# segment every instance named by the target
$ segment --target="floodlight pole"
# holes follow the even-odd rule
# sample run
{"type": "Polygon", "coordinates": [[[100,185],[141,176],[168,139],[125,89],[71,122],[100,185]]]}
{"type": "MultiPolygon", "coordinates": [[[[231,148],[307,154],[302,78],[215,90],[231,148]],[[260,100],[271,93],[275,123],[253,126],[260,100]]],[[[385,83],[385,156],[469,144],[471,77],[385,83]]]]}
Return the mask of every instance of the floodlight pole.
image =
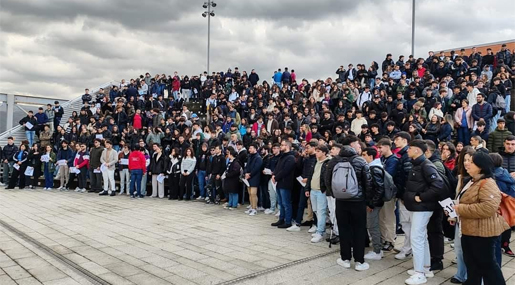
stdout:
{"type": "Polygon", "coordinates": [[[210,71],[210,26],[211,8],[211,0],[209,0],[208,3],[208,32],[207,51],[207,73],[209,77],[210,71]]]}
{"type": "Polygon", "coordinates": [[[412,54],[415,59],[415,0],[412,0],[412,32],[411,49],[411,56],[412,54]]]}

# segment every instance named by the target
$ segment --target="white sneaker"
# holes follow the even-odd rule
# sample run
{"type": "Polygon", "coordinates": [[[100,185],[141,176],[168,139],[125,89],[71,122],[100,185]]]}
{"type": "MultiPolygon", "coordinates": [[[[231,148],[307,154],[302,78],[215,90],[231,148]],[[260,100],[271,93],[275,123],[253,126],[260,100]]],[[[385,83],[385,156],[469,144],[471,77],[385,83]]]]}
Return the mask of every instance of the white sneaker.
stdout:
{"type": "Polygon", "coordinates": [[[363,263],[357,262],[355,265],[355,270],[358,271],[364,271],[369,269],[369,264],[365,262],[363,263]]]}
{"type": "Polygon", "coordinates": [[[280,215],[280,211],[277,211],[276,215],[275,213],[275,217],[279,217],[280,215]]]}
{"type": "Polygon", "coordinates": [[[262,207],[258,207],[257,210],[258,211],[264,211],[266,210],[262,207]]]}
{"type": "Polygon", "coordinates": [[[383,252],[381,250],[380,253],[376,253],[373,251],[369,251],[368,253],[364,255],[364,258],[370,260],[381,260],[383,256],[383,252]]]}
{"type": "Polygon", "coordinates": [[[310,229],[309,228],[308,233],[315,233],[317,230],[317,226],[316,225],[312,225],[310,229]]]}
{"type": "Polygon", "coordinates": [[[80,192],[81,190],[81,189],[77,187],[74,191],[76,192],[80,192]]]}
{"type": "Polygon", "coordinates": [[[350,260],[343,260],[340,258],[338,258],[337,263],[339,265],[345,268],[350,268],[351,266],[350,260]]]}
{"type": "Polygon", "coordinates": [[[410,251],[408,252],[406,252],[402,251],[395,255],[395,259],[399,260],[403,260],[410,256],[412,254],[410,249],[410,251]]]}
{"type": "Polygon", "coordinates": [[[87,191],[85,188],[81,189],[80,193],[81,192],[82,193],[86,193],[87,191]]]}
{"type": "MultiPolygon", "coordinates": [[[[426,278],[433,278],[434,276],[434,275],[433,271],[431,271],[427,268],[425,268],[425,270],[424,274],[426,278]]],[[[413,269],[411,269],[407,271],[408,275],[412,276],[418,273],[413,269]]]]}
{"type": "Polygon", "coordinates": [[[253,209],[252,208],[249,214],[249,216],[253,216],[257,215],[257,210],[253,209]]]}
{"type": "Polygon", "coordinates": [[[292,225],[292,226],[286,229],[287,231],[292,232],[298,232],[300,231],[300,227],[299,227],[295,224],[292,225]]]}
{"type": "Polygon", "coordinates": [[[226,202],[222,205],[224,206],[228,206],[228,202],[226,202]]]}
{"type": "Polygon", "coordinates": [[[406,284],[411,285],[423,284],[427,283],[427,281],[426,276],[422,273],[417,272],[417,273],[413,275],[405,281],[406,284]]]}
{"type": "Polygon", "coordinates": [[[323,239],[323,236],[317,233],[315,233],[311,240],[311,243],[317,243],[323,241],[324,237],[323,239]]]}
{"type": "Polygon", "coordinates": [[[1,183],[0,181],[0,186],[6,186],[6,184],[5,183],[1,183]]]}
{"type": "Polygon", "coordinates": [[[275,212],[269,209],[265,209],[264,214],[269,215],[274,213],[275,212]]]}
{"type": "Polygon", "coordinates": [[[251,214],[249,213],[253,210],[249,208],[247,208],[249,209],[244,212],[246,214],[251,214]]]}
{"type": "Polygon", "coordinates": [[[198,201],[203,200],[206,199],[200,196],[196,199],[198,201]]]}

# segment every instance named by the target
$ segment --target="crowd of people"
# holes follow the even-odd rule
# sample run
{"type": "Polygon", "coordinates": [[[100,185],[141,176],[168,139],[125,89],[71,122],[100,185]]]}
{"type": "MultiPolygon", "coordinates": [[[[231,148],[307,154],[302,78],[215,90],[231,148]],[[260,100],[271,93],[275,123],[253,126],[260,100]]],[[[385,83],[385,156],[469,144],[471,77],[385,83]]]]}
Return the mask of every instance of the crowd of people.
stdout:
{"type": "Polygon", "coordinates": [[[364,64],[341,66],[336,70],[337,77],[314,81],[298,80],[294,70],[277,69],[269,82],[261,79],[254,69],[249,73],[237,69],[190,76],[142,75],[93,94],[87,89],[82,97],[83,107],[61,123],[64,111],[57,101],[34,114],[30,112],[19,122],[25,128],[26,139],[17,144],[12,136],[0,152],[3,163],[3,183],[7,189],[32,189],[42,186],[48,192],[58,185],[58,190],[97,193],[102,196],[128,195],[136,200],[148,196],[173,200],[196,200],[234,210],[249,202],[245,214],[252,216],[262,213],[278,217],[271,226],[298,233],[304,226],[311,235],[311,243],[326,241],[340,245],[339,265],[349,269],[353,258],[355,270],[362,271],[369,269],[368,260],[381,260],[384,252],[395,251],[395,258],[401,260],[412,257],[414,269],[408,271],[407,284],[423,284],[443,267],[444,241],[453,242],[458,270],[450,282],[470,284],[505,284],[500,267],[501,252],[510,257],[515,256],[509,245],[512,222],[497,211],[502,202],[515,196],[515,112],[510,109],[515,73],[515,61],[505,45],[495,55],[490,49],[484,56],[478,53],[430,53],[426,59],[400,56],[396,62],[389,53],[381,65],[373,61],[368,68],[364,64]],[[203,107],[196,114],[188,109],[189,100],[201,102],[203,107]],[[398,235],[405,235],[403,247],[395,248],[395,240],[398,235]],[[444,210],[440,203],[448,198],[454,202],[444,210]]]}

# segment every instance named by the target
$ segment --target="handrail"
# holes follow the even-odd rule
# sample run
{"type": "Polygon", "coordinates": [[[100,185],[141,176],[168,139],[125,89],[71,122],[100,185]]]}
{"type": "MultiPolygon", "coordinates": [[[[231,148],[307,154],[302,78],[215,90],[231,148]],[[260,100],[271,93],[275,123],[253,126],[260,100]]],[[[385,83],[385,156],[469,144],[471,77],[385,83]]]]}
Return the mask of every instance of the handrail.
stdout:
{"type": "MultiPolygon", "coordinates": [[[[2,133],[0,133],[0,140],[4,138],[5,136],[9,136],[14,133],[18,131],[23,127],[22,125],[18,125],[2,133]]],[[[95,93],[96,92],[101,88],[105,88],[113,85],[113,81],[110,81],[101,85],[100,85],[94,89],[91,89],[91,93],[95,93]]],[[[68,101],[61,106],[64,107],[68,107],[74,103],[80,100],[81,100],[82,96],[82,95],[68,101]]]]}

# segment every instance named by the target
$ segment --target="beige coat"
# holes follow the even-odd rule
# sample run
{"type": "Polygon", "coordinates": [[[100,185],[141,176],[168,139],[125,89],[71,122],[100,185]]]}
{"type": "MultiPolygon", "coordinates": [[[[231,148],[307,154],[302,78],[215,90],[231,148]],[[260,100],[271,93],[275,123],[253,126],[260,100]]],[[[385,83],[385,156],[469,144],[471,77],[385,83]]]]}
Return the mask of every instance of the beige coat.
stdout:
{"type": "Polygon", "coordinates": [[[474,182],[470,187],[461,197],[457,206],[457,211],[460,221],[461,231],[463,235],[479,237],[493,237],[498,236],[506,230],[510,228],[499,213],[499,207],[501,200],[501,193],[495,181],[491,178],[487,178],[474,182]]]}
{"type": "Polygon", "coordinates": [[[109,153],[109,158],[107,155],[107,149],[105,148],[102,153],[101,155],[100,162],[103,164],[107,162],[108,162],[108,169],[111,170],[115,170],[115,165],[118,161],[118,154],[112,147],[109,153]]]}

